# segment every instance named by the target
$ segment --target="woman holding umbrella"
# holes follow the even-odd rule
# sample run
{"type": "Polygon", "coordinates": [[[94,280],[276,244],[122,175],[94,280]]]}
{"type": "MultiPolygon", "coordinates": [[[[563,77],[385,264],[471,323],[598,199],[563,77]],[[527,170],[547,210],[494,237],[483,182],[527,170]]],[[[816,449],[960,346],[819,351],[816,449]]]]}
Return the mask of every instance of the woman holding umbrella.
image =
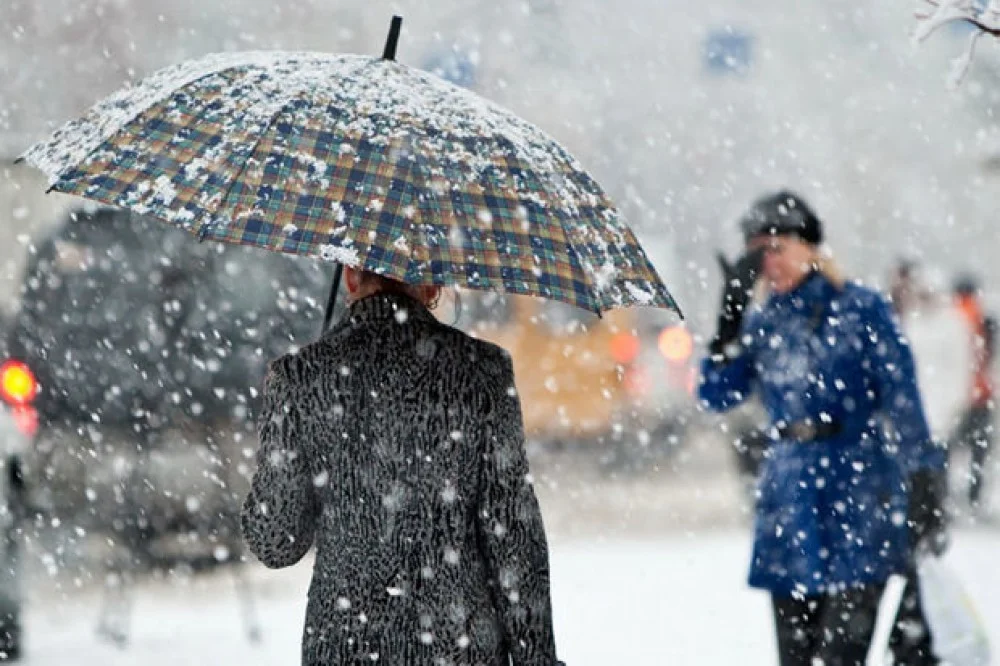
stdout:
{"type": "MultiPolygon", "coordinates": [[[[882,295],[842,279],[820,247],[824,235],[819,219],[801,198],[784,190],[757,200],[741,221],[747,251],[732,267],[722,259],[726,282],[718,331],[710,346],[711,356],[703,361],[700,398],[711,410],[728,410],[753,393],[758,394],[770,418],[772,444],[760,477],[750,584],[771,592],[781,666],[806,666],[818,660],[827,665],[857,666],[865,663],[882,592],[890,574],[911,571],[916,548],[938,550],[943,546],[944,450],[932,442],[922,408],[911,354],[882,295]],[[767,292],[761,303],[751,307],[750,298],[759,274],[758,291],[767,292]]],[[[911,625],[892,638],[896,664],[935,664],[929,632],[922,620],[914,575],[900,617],[911,625]]]]}
{"type": "Polygon", "coordinates": [[[169,67],[101,102],[22,156],[48,176],[52,189],[151,215],[209,241],[230,242],[342,264],[350,302],[348,313],[313,344],[272,364],[266,381],[257,474],[243,510],[243,527],[252,551],[270,566],[289,566],[316,543],[317,558],[304,637],[305,664],[361,663],[550,666],[555,663],[546,541],[525,458],[522,422],[510,359],[503,351],[438,323],[429,311],[443,285],[544,297],[596,312],[634,305],[677,309],[676,303],[610,198],[571,154],[542,131],[474,94],[394,61],[401,19],[394,17],[382,58],[314,53],[253,52],[216,54],[169,67]]]}
{"type": "Polygon", "coordinates": [[[250,550],[270,568],[294,565],[315,542],[317,551],[303,643],[304,665],[360,663],[372,659],[385,664],[505,664],[551,666],[557,664],[551,613],[548,553],[542,519],[528,472],[520,410],[510,358],[503,350],[438,322],[430,311],[440,296],[440,287],[414,287],[368,272],[346,268],[349,310],[320,341],[272,363],[266,383],[257,473],[243,509],[243,528],[250,550]]]}

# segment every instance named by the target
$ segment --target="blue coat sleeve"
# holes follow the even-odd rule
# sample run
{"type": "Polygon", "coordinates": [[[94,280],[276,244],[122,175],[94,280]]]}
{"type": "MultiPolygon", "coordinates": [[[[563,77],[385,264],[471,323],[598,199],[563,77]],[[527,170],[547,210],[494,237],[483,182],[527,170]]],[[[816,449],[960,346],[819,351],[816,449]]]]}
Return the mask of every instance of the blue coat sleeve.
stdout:
{"type": "Polygon", "coordinates": [[[702,360],[699,387],[699,399],[705,407],[714,411],[725,411],[738,405],[746,399],[752,391],[755,372],[752,354],[745,351],[739,357],[725,361],[716,361],[710,357],[702,360]]]}
{"type": "Polygon", "coordinates": [[[917,380],[915,365],[911,349],[888,303],[881,296],[875,295],[870,308],[867,325],[870,347],[869,361],[872,367],[880,411],[891,421],[899,439],[899,448],[906,471],[911,473],[923,468],[943,469],[945,462],[945,449],[932,438],[923,408],[917,380]]]}

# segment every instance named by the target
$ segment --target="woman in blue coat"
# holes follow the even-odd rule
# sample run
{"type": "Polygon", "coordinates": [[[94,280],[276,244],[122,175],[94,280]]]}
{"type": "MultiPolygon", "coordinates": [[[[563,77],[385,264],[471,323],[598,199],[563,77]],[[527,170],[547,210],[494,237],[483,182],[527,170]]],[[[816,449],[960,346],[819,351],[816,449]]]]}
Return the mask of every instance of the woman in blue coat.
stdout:
{"type": "MultiPolygon", "coordinates": [[[[703,362],[699,397],[708,408],[722,412],[757,392],[769,415],[772,444],[760,475],[750,585],[768,590],[772,596],[781,666],[809,665],[819,658],[827,666],[864,664],[882,591],[891,573],[912,573],[915,548],[943,544],[944,450],[932,442],[921,405],[911,352],[896,325],[887,301],[875,291],[841,280],[821,250],[822,224],[802,199],[787,191],[759,199],[741,221],[747,252],[732,266],[721,260],[726,280],[718,331],[703,362]],[[754,289],[761,294],[757,304],[749,304],[754,289]]],[[[934,664],[929,634],[922,620],[914,578],[899,618],[910,620],[907,631],[897,631],[892,642],[897,664],[934,664]]]]}

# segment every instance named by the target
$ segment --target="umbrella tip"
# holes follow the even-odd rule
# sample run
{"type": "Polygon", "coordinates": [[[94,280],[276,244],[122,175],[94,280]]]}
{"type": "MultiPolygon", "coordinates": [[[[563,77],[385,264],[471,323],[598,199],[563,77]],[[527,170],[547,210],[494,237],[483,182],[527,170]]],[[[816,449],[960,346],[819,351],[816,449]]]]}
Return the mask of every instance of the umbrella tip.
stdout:
{"type": "Polygon", "coordinates": [[[401,29],[402,17],[395,14],[391,21],[389,33],[386,42],[382,58],[388,60],[395,60],[397,45],[401,29]]]}

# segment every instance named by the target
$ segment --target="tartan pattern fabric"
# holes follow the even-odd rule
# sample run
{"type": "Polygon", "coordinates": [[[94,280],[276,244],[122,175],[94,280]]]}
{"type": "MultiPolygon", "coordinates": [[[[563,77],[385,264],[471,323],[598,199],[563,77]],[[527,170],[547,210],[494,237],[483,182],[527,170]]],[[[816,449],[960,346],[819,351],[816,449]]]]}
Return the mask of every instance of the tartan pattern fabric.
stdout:
{"type": "Polygon", "coordinates": [[[354,265],[413,284],[439,284],[548,297],[596,312],[631,304],[678,309],[635,237],[604,192],[567,151],[540,130],[470,92],[395,62],[359,56],[272,52],[216,55],[158,72],[135,88],[117,93],[24,154],[25,159],[47,173],[54,189],[153,216],[192,232],[202,239],[247,245],[354,265]]]}

